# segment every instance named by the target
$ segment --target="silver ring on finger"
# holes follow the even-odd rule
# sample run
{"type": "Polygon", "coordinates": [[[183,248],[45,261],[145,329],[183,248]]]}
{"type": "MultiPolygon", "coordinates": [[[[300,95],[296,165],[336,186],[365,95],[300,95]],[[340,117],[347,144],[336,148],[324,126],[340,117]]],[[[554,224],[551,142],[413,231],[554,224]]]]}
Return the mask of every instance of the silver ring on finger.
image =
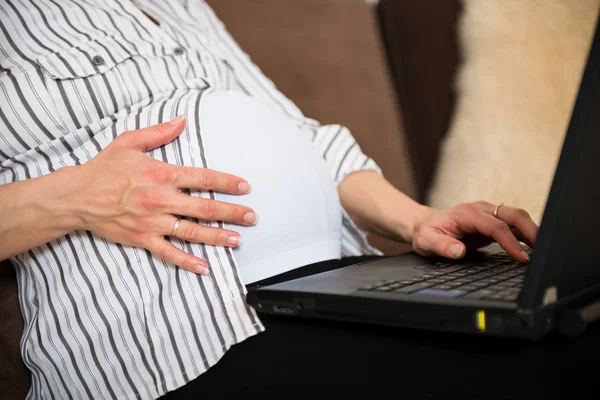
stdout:
{"type": "Polygon", "coordinates": [[[500,202],[496,207],[493,213],[493,215],[495,218],[499,218],[498,215],[498,211],[500,207],[504,206],[504,203],[502,202],[500,202]]]}

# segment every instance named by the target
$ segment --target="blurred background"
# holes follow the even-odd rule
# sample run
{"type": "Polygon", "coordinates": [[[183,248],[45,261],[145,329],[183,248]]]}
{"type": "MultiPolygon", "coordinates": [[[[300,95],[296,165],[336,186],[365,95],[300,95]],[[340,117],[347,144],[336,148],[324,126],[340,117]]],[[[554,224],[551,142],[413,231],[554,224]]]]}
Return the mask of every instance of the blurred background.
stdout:
{"type": "MultiPolygon", "coordinates": [[[[446,208],[467,201],[485,200],[525,208],[539,224],[587,55],[600,4],[600,0],[214,0],[208,1],[235,39],[280,90],[294,101],[306,115],[323,123],[338,123],[348,126],[364,151],[375,159],[393,184],[415,199],[437,208],[446,208]]],[[[404,251],[409,247],[373,236],[370,241],[388,255],[404,251]]]]}

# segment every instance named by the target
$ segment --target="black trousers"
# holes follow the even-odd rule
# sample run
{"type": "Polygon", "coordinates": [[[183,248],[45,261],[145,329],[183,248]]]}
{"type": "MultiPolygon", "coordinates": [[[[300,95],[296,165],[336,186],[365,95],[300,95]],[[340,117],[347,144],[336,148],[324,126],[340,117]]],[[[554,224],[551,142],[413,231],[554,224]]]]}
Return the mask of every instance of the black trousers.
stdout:
{"type": "MultiPolygon", "coordinates": [[[[164,396],[164,400],[216,398],[253,395],[285,397],[294,394],[319,398],[327,396],[383,395],[403,399],[443,398],[512,399],[531,398],[542,399],[597,398],[600,387],[600,325],[592,325],[586,334],[578,338],[566,338],[555,334],[538,343],[532,343],[522,340],[431,332],[348,323],[270,316],[260,316],[267,330],[235,346],[211,369],[186,385],[164,396]]],[[[316,264],[260,284],[340,267],[366,258],[362,257],[316,264]]]]}

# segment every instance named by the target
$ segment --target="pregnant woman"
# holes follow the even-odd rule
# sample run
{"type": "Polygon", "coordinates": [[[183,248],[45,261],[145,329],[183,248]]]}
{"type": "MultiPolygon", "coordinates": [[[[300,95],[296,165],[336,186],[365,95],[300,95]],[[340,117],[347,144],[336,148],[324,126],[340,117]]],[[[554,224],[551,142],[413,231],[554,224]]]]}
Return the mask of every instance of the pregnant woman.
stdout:
{"type": "Polygon", "coordinates": [[[460,259],[468,245],[481,246],[495,239],[519,262],[529,259],[517,239],[533,244],[538,229],[524,211],[504,206],[500,218],[493,218],[494,205],[479,201],[439,212],[416,203],[389,185],[372,159],[363,154],[347,129],[337,125],[323,126],[303,116],[243,54],[207,5],[200,1],[186,2],[116,0],[96,3],[68,0],[63,1],[15,2],[0,6],[2,23],[0,93],[0,260],[10,259],[17,271],[21,307],[25,325],[21,345],[22,358],[32,374],[31,398],[157,398],[186,384],[214,366],[232,346],[264,330],[264,326],[244,300],[247,285],[308,265],[352,255],[379,254],[367,242],[365,233],[375,232],[412,244],[416,252],[460,259]]]}

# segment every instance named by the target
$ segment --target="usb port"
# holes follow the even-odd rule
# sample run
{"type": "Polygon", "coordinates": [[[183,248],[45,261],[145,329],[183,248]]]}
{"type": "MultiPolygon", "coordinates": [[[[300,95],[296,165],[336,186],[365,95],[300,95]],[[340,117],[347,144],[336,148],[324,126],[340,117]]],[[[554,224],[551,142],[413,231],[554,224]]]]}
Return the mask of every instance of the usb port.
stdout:
{"type": "Polygon", "coordinates": [[[287,315],[295,314],[295,310],[288,306],[276,305],[273,307],[273,311],[277,313],[284,314],[289,314],[287,315]]]}

